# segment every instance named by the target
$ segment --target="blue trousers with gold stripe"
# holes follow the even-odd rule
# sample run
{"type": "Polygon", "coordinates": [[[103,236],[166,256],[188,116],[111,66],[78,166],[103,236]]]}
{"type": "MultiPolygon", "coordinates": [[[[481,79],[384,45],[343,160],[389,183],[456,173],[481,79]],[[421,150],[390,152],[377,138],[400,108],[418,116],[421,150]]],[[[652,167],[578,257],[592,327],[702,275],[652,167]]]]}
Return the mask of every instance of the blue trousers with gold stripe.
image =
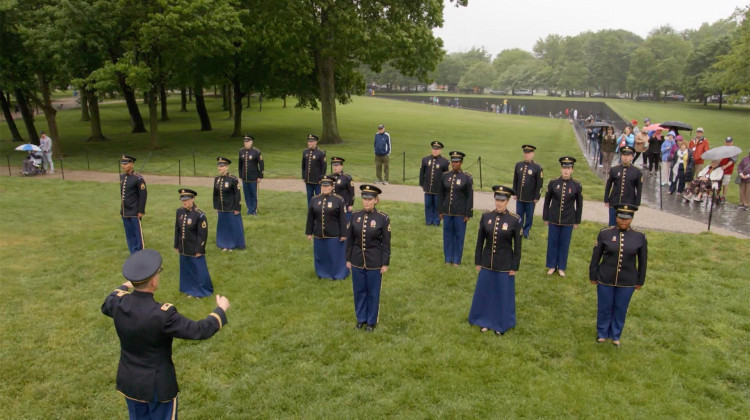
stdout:
{"type": "Polygon", "coordinates": [[[425,193],[424,196],[425,212],[425,216],[426,224],[429,225],[440,226],[440,221],[438,207],[439,196],[436,194],[431,194],[425,193]]]}
{"type": "Polygon", "coordinates": [[[521,219],[520,221],[522,225],[523,229],[523,235],[528,237],[531,228],[533,223],[533,219],[535,204],[533,201],[527,202],[516,201],[516,207],[517,213],[521,219]]]}
{"type": "Polygon", "coordinates": [[[606,339],[619,340],[624,327],[628,306],[635,289],[634,287],[617,287],[600,284],[597,284],[597,337],[606,339]]]}
{"type": "Polygon", "coordinates": [[[453,216],[443,215],[443,231],[444,253],[446,263],[460,264],[462,259],[466,227],[467,223],[463,221],[463,216],[453,216]]]}
{"type": "Polygon", "coordinates": [[[142,230],[140,218],[136,217],[122,217],[127,242],[130,253],[132,254],[141,250],[144,249],[144,246],[142,234],[142,230]]]}
{"type": "Polygon", "coordinates": [[[376,325],[378,320],[379,312],[379,305],[382,279],[382,275],[379,269],[369,270],[352,266],[352,275],[353,293],[356,317],[358,323],[365,322],[371,325],[376,325]]]}
{"type": "Polygon", "coordinates": [[[551,269],[566,270],[570,243],[573,229],[573,225],[557,225],[549,222],[548,229],[548,239],[546,261],[546,267],[551,269]]]}
{"type": "Polygon", "coordinates": [[[147,403],[133,400],[126,398],[129,416],[129,420],[177,420],[178,416],[177,415],[177,396],[175,398],[166,402],[159,402],[155,397],[153,402],[147,403]]]}
{"type": "Polygon", "coordinates": [[[316,184],[306,183],[307,201],[308,205],[313,196],[318,195],[320,194],[321,190],[320,184],[316,184]]]}
{"type": "Polygon", "coordinates": [[[257,215],[257,207],[258,203],[257,190],[257,182],[249,181],[243,181],[243,191],[246,205],[247,209],[247,214],[257,215]]]}

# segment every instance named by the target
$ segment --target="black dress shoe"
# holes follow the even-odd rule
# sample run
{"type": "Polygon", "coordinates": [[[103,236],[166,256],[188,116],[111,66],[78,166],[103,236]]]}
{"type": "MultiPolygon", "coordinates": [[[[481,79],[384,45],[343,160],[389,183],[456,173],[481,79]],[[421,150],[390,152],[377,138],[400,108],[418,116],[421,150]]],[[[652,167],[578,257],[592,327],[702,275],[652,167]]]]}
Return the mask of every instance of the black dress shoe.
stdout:
{"type": "Polygon", "coordinates": [[[373,332],[375,328],[375,325],[373,324],[367,324],[366,328],[365,329],[366,332],[373,332]]]}
{"type": "Polygon", "coordinates": [[[356,324],[355,329],[359,329],[358,330],[363,328],[366,324],[366,322],[361,322],[356,324]]]}

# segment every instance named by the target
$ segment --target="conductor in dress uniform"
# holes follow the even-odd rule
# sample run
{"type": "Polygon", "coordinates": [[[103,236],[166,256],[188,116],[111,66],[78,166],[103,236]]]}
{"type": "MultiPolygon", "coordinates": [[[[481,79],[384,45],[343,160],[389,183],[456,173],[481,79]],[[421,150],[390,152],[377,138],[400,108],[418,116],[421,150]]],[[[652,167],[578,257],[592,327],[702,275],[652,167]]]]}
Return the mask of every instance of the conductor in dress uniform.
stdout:
{"type": "Polygon", "coordinates": [[[516,209],[517,213],[520,217],[523,228],[523,237],[528,239],[533,220],[535,205],[540,199],[543,186],[543,171],[541,166],[533,160],[536,148],[535,146],[526,144],[522,146],[524,156],[524,160],[516,164],[514,171],[513,189],[517,192],[516,201],[516,209]]]}
{"type": "Polygon", "coordinates": [[[582,189],[581,183],[572,177],[574,163],[577,162],[575,158],[566,156],[559,159],[561,166],[561,176],[550,181],[545,196],[543,212],[543,219],[548,227],[548,238],[546,264],[548,270],[547,275],[551,275],[557,270],[560,277],[565,277],[569,248],[573,229],[576,229],[581,222],[583,202],[582,189]]]}
{"type": "Polygon", "coordinates": [[[198,193],[193,190],[189,189],[178,189],[183,207],[176,210],[174,245],[176,251],[180,256],[180,292],[186,293],[188,297],[202,298],[213,294],[214,289],[205,259],[205,250],[208,234],[207,221],[204,212],[195,206],[194,200],[198,193]]]}
{"type": "Polygon", "coordinates": [[[229,159],[222,157],[217,157],[217,167],[219,172],[219,176],[215,177],[213,193],[213,206],[218,214],[216,240],[217,246],[224,251],[230,251],[234,249],[245,249],[245,244],[244,229],[241,214],[240,180],[229,173],[228,166],[232,163],[229,159]]]}
{"type": "Polygon", "coordinates": [[[305,182],[307,194],[307,200],[308,204],[313,196],[320,194],[320,189],[319,180],[321,176],[326,174],[326,152],[317,148],[318,137],[310,133],[307,138],[307,142],[308,148],[303,151],[302,160],[302,178],[305,182]]]}
{"type": "Polygon", "coordinates": [[[439,207],[438,209],[440,183],[442,182],[442,175],[450,169],[450,162],[444,157],[441,154],[444,144],[438,141],[434,141],[430,143],[432,149],[431,154],[423,158],[421,163],[419,179],[419,183],[424,192],[425,214],[425,219],[428,226],[432,225],[436,226],[440,226],[439,207]]]}
{"type": "Polygon", "coordinates": [[[479,273],[468,319],[470,324],[479,326],[482,333],[492,329],[497,335],[501,335],[516,325],[515,300],[515,275],[520,266],[522,239],[522,228],[519,216],[507,210],[509,198],[517,192],[507,186],[497,185],[493,187],[496,210],[483,214],[480,220],[475,253],[475,265],[479,273]]]}
{"type": "Polygon", "coordinates": [[[621,158],[621,164],[611,168],[609,174],[605,187],[604,198],[604,205],[609,208],[609,226],[615,226],[615,206],[622,203],[640,206],[643,180],[641,170],[632,164],[634,151],[633,147],[627,146],[620,148],[621,158]]]}
{"type": "Polygon", "coordinates": [[[199,340],[210,338],[228,322],[226,312],[231,305],[226,297],[216,295],[216,307],[204,320],[194,321],[179,314],[175,306],[170,303],[159,303],[154,298],[154,293],[159,287],[162,258],[158,251],[145,249],[131,255],[124,263],[122,273],[127,280],[108,296],[101,307],[102,313],[112,318],[120,341],[121,350],[116,380],[116,388],[126,399],[130,420],[176,419],[178,386],[174,364],[172,360],[172,338],[199,340]]]}
{"type": "Polygon", "coordinates": [[[388,215],[377,210],[374,206],[379,202],[378,195],[382,192],[378,187],[368,184],[359,185],[364,209],[353,213],[351,222],[349,226],[346,244],[346,266],[352,270],[352,277],[355,312],[357,320],[356,329],[361,329],[365,327],[366,332],[372,332],[376,327],[378,320],[382,276],[388,269],[390,263],[391,245],[391,227],[388,215]]]}
{"type": "Polygon", "coordinates": [[[346,217],[346,204],[344,199],[333,192],[335,179],[332,175],[325,175],[320,178],[321,194],[314,196],[309,202],[306,228],[305,232],[309,241],[313,241],[314,261],[315,270],[318,277],[336,280],[345,279],[349,274],[349,270],[346,265],[346,241],[348,233],[348,225],[346,217]]]}
{"type": "Polygon", "coordinates": [[[473,180],[470,174],[462,171],[461,167],[465,154],[458,151],[453,151],[449,153],[451,160],[451,171],[444,173],[438,190],[438,196],[439,218],[444,222],[443,231],[444,255],[446,264],[460,265],[462,258],[466,226],[469,219],[473,214],[473,180]]]}
{"type": "Polygon", "coordinates": [[[123,172],[120,176],[121,207],[120,211],[122,218],[127,242],[130,253],[132,254],[144,248],[141,220],[145,213],[147,197],[147,190],[145,181],[141,175],[134,173],[134,163],[137,158],[127,155],[122,155],[120,161],[123,172]]]}
{"type": "Polygon", "coordinates": [[[332,157],[331,159],[333,171],[334,187],[333,192],[344,198],[347,222],[350,222],[354,199],[354,187],[351,175],[344,173],[343,166],[345,159],[341,157],[332,157]]]}
{"type": "Polygon", "coordinates": [[[264,163],[261,151],[253,146],[254,141],[254,137],[250,135],[245,135],[243,140],[244,144],[243,148],[239,150],[239,177],[242,181],[243,189],[247,210],[247,214],[253,215],[257,215],[258,199],[258,188],[260,183],[264,176],[264,163]]]}
{"type": "Polygon", "coordinates": [[[589,269],[590,282],[597,286],[597,342],[602,343],[611,338],[615,346],[619,347],[628,307],[634,290],[640,290],[645,281],[648,255],[646,235],[630,227],[634,214],[638,207],[630,204],[619,204],[615,206],[616,216],[616,226],[602,229],[598,235],[593,251],[589,269]]]}

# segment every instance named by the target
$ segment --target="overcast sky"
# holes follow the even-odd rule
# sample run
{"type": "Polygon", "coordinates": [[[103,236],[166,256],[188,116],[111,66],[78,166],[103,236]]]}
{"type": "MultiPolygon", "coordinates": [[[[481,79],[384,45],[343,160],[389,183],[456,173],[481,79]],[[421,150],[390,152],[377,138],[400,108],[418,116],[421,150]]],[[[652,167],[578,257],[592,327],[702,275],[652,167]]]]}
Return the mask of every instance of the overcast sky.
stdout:
{"type": "Polygon", "coordinates": [[[603,29],[626,29],[645,38],[652,29],[667,24],[679,31],[686,29],[698,29],[703,22],[711,23],[730,16],[736,8],[749,4],[747,0],[597,0],[469,0],[469,6],[457,8],[445,0],[444,27],[433,30],[443,40],[445,49],[449,52],[463,52],[475,47],[483,47],[494,56],[504,49],[519,48],[530,51],[537,40],[551,34],[573,36],[588,30],[595,31],[603,29]]]}

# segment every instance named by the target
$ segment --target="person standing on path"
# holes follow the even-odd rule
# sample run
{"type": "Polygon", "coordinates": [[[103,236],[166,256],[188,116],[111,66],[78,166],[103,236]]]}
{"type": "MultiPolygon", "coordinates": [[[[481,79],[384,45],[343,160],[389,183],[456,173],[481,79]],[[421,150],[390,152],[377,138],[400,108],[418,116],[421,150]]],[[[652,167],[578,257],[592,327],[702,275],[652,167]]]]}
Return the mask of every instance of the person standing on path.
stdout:
{"type": "Polygon", "coordinates": [[[241,201],[239,183],[239,179],[229,173],[228,166],[232,163],[229,159],[222,157],[217,157],[217,168],[220,175],[214,178],[213,199],[213,206],[217,213],[216,245],[224,251],[231,251],[235,249],[245,249],[245,240],[243,223],[241,215],[241,201]]]}
{"type": "Polygon", "coordinates": [[[130,420],[176,419],[178,410],[177,394],[179,390],[172,355],[173,338],[201,340],[210,338],[228,323],[226,312],[230,306],[229,300],[223,296],[216,295],[216,308],[202,320],[194,321],[179,314],[175,306],[170,303],[159,303],[154,298],[154,293],[159,287],[162,268],[162,257],[158,251],[147,248],[129,256],[122,268],[122,273],[126,280],[107,297],[101,307],[101,313],[112,318],[120,341],[120,356],[116,379],[116,389],[125,397],[130,420]]]}
{"type": "Polygon", "coordinates": [[[376,175],[378,182],[387,185],[389,180],[389,156],[391,152],[391,139],[389,133],[385,132],[384,124],[378,125],[378,130],[375,135],[374,142],[375,164],[376,170],[376,175]]]}
{"type": "Polygon", "coordinates": [[[450,154],[452,171],[443,173],[438,196],[439,217],[443,222],[443,239],[445,263],[458,267],[461,263],[464,245],[464,241],[467,222],[473,216],[473,180],[471,175],[461,170],[462,164],[465,154],[458,151],[451,151],[450,154]]]}
{"type": "Polygon", "coordinates": [[[440,154],[444,146],[440,141],[432,141],[431,146],[432,150],[430,155],[424,157],[421,163],[419,179],[419,183],[424,192],[425,214],[425,218],[427,226],[440,226],[440,221],[438,204],[439,198],[438,194],[443,173],[447,172],[450,168],[450,162],[440,154]]]}
{"type": "Polygon", "coordinates": [[[516,164],[514,171],[513,190],[517,195],[515,196],[517,213],[520,217],[523,230],[523,237],[528,239],[533,222],[533,217],[535,206],[541,196],[541,190],[543,187],[543,171],[541,166],[533,160],[535,153],[536,147],[532,145],[523,145],[524,160],[516,164]]]}
{"type": "Polygon", "coordinates": [[[597,343],[603,343],[608,339],[612,339],[615,346],[620,348],[620,337],[623,330],[630,300],[635,290],[640,290],[645,283],[648,254],[646,234],[630,228],[634,214],[638,207],[628,204],[617,204],[616,209],[616,226],[602,229],[599,233],[592,254],[589,270],[590,283],[597,286],[597,343]]]}
{"type": "Polygon", "coordinates": [[[616,166],[611,169],[605,186],[604,199],[604,204],[609,210],[609,226],[615,226],[615,205],[625,203],[640,206],[642,190],[643,178],[641,170],[632,164],[634,149],[630,146],[620,147],[622,164],[616,166]]]}
{"type": "Polygon", "coordinates": [[[351,215],[354,202],[354,188],[352,176],[343,172],[343,166],[345,159],[341,157],[332,157],[332,163],[334,183],[334,193],[339,195],[344,199],[345,205],[347,223],[351,221],[351,215]]]}
{"type": "Polygon", "coordinates": [[[617,145],[617,139],[614,133],[614,129],[611,125],[606,130],[606,134],[602,138],[602,147],[601,145],[602,156],[603,170],[604,174],[608,174],[611,169],[611,165],[617,145]]]}
{"type": "Polygon", "coordinates": [[[207,220],[204,212],[195,206],[194,200],[198,193],[193,190],[189,189],[178,189],[183,207],[176,210],[174,245],[175,251],[179,254],[180,268],[180,275],[179,290],[190,298],[200,298],[212,295],[214,290],[205,259],[205,249],[208,235],[207,220]]]}
{"type": "Polygon", "coordinates": [[[696,130],[696,136],[690,141],[688,146],[691,150],[695,165],[694,171],[696,174],[701,172],[704,167],[704,161],[702,158],[702,154],[710,148],[709,141],[704,136],[704,131],[702,127],[698,127],[696,130]]]}
{"type": "Polygon", "coordinates": [[[556,270],[561,277],[566,277],[567,263],[572,232],[581,223],[583,207],[582,184],[572,177],[573,169],[576,158],[566,156],[559,158],[561,169],[561,176],[550,181],[545,196],[543,211],[543,219],[548,227],[548,238],[546,259],[547,275],[552,275],[556,270]]]}
{"type": "Polygon", "coordinates": [[[52,139],[46,135],[45,131],[41,131],[40,143],[40,147],[42,151],[42,169],[44,169],[46,163],[46,171],[51,174],[55,173],[54,168],[54,163],[52,157],[52,139]]]}
{"type": "Polygon", "coordinates": [[[128,247],[131,254],[144,249],[144,243],[142,229],[141,220],[145,213],[147,197],[147,190],[145,181],[141,175],[134,173],[134,163],[137,158],[126,155],[122,155],[120,161],[123,172],[120,176],[121,207],[120,212],[123,222],[128,247]]]}
{"type": "Polygon", "coordinates": [[[302,178],[305,182],[307,194],[308,205],[313,196],[320,194],[320,188],[319,181],[320,177],[326,174],[326,152],[317,148],[318,136],[311,134],[307,138],[307,149],[303,150],[302,161],[302,178]]]}
{"type": "Polygon", "coordinates": [[[253,146],[254,141],[254,137],[250,135],[245,135],[243,140],[244,144],[244,148],[239,150],[239,177],[242,181],[243,189],[248,215],[257,215],[258,199],[258,188],[264,175],[264,163],[261,151],[253,146]]]}
{"type": "Polygon", "coordinates": [[[741,160],[738,166],[738,175],[740,179],[740,186],[739,184],[740,192],[740,209],[747,211],[750,207],[750,149],[748,149],[749,154],[741,160]]]}
{"type": "MultiPolygon", "coordinates": [[[[722,188],[720,200],[722,203],[726,202],[726,191],[729,185],[732,181],[731,177],[733,173],[735,164],[736,164],[739,155],[734,155],[734,156],[722,159],[719,164],[723,168],[724,176],[722,182],[722,188]]],[[[725,138],[725,146],[734,146],[733,139],[731,136],[725,138]]]]}

